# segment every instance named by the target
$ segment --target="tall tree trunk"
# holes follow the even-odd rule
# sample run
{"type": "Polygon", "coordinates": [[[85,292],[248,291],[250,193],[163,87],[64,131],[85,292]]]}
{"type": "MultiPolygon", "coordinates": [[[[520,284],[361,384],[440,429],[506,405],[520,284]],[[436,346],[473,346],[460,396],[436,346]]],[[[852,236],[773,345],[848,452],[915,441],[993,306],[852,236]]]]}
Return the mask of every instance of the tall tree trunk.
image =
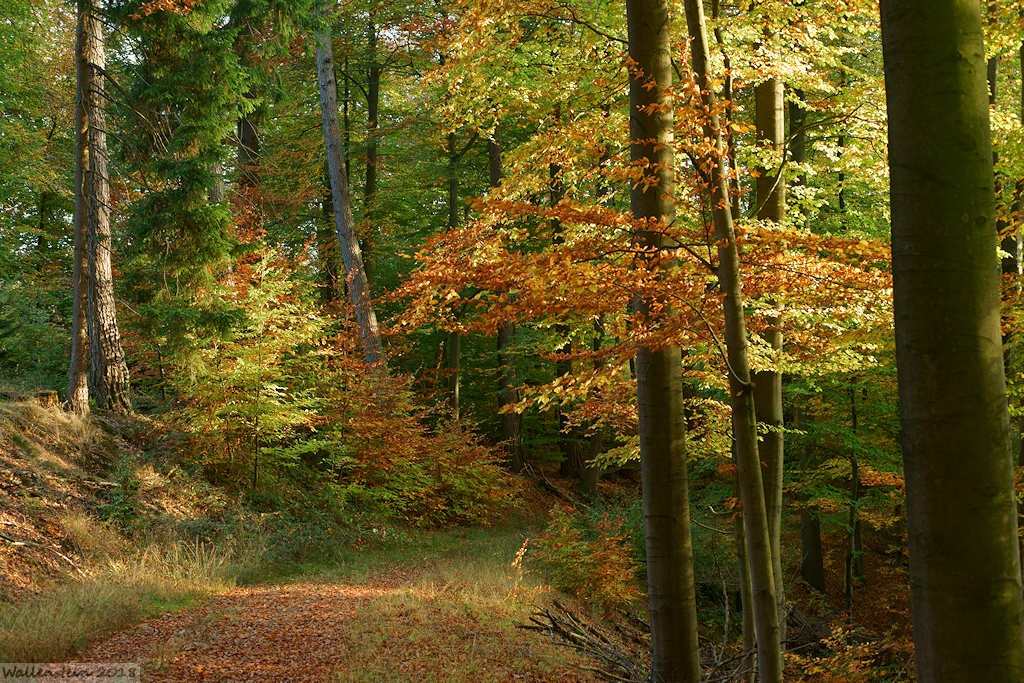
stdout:
{"type": "Polygon", "coordinates": [[[317,221],[316,233],[318,258],[323,286],[322,302],[326,303],[341,300],[344,294],[344,267],[341,255],[339,241],[334,229],[333,196],[331,188],[329,171],[325,162],[324,166],[323,187],[324,193],[321,198],[321,220],[317,221]]]}
{"type": "MultiPolygon", "coordinates": [[[[636,358],[642,484],[652,651],[652,680],[699,682],[700,668],[688,491],[680,348],[670,346],[661,348],[640,348],[636,358]]],[[[665,246],[663,230],[674,218],[673,122],[671,88],[672,66],[668,0],[626,0],[630,60],[635,64],[630,73],[630,124],[631,156],[634,163],[643,163],[656,177],[650,185],[639,183],[632,190],[631,207],[636,225],[634,239],[639,249],[656,260],[665,246]]],[[[650,320],[652,305],[663,303],[643,300],[635,302],[638,313],[650,320]]]]}
{"type": "MultiPolygon", "coordinates": [[[[790,161],[795,165],[801,165],[807,160],[807,141],[806,126],[807,112],[797,100],[803,100],[804,94],[802,90],[792,90],[793,98],[788,107],[789,117],[789,137],[790,161]]],[[[792,185],[802,189],[807,188],[807,175],[801,170],[793,179],[792,185]]],[[[798,209],[802,219],[801,223],[806,230],[810,229],[810,216],[805,205],[800,205],[798,209]]]]}
{"type": "Polygon", "coordinates": [[[367,268],[367,277],[372,278],[373,260],[372,251],[375,244],[371,234],[376,224],[376,210],[378,186],[379,156],[378,152],[379,134],[379,113],[382,69],[378,59],[378,49],[379,35],[373,11],[371,10],[367,26],[368,61],[366,74],[367,82],[366,161],[364,193],[363,216],[361,223],[361,243],[367,268]]]}
{"type": "Polygon", "coordinates": [[[257,121],[261,117],[257,111],[240,117],[237,124],[237,160],[239,175],[239,187],[244,190],[250,190],[258,186],[260,173],[259,169],[261,150],[257,121]]]}
{"type": "Polygon", "coordinates": [[[769,526],[765,504],[765,493],[758,450],[757,425],[745,327],[739,256],[729,197],[728,178],[721,159],[724,154],[722,132],[717,118],[715,96],[708,70],[709,55],[703,6],[700,0],[684,0],[691,49],[692,66],[706,113],[703,136],[712,143],[713,150],[699,162],[699,167],[710,170],[711,207],[718,240],[718,279],[723,298],[727,365],[732,409],[732,424],[744,521],[747,556],[750,569],[760,680],[773,683],[782,680],[783,665],[769,526]]]}
{"type": "MultiPolygon", "coordinates": [[[[779,608],[780,639],[785,641],[785,607],[781,547],[780,543],[783,503],[783,475],[784,453],[782,375],[780,368],[783,338],[778,315],[770,317],[762,339],[772,348],[776,367],[754,373],[754,393],[756,413],[762,426],[759,447],[759,457],[765,465],[764,478],[766,511],[773,563],[776,598],[779,608]]],[[[759,142],[773,149],[777,167],[761,169],[756,182],[757,215],[759,219],[781,224],[785,214],[785,183],[781,165],[785,163],[782,155],[785,144],[785,107],[783,85],[781,79],[773,78],[758,85],[755,92],[756,114],[756,128],[759,142]]]]}
{"type": "Polygon", "coordinates": [[[801,576],[809,585],[820,592],[825,593],[825,579],[820,520],[814,512],[808,508],[803,508],[800,513],[801,529],[801,576]]]}
{"type": "Polygon", "coordinates": [[[116,316],[111,257],[110,196],[106,139],[104,70],[105,54],[102,25],[95,2],[84,0],[80,3],[82,46],[82,72],[85,82],[81,89],[83,96],[83,128],[87,141],[82,178],[88,209],[88,289],[89,381],[90,391],[99,406],[118,413],[130,413],[129,377],[116,316]]]}
{"type": "MultiPolygon", "coordinates": [[[[504,321],[499,324],[497,332],[497,357],[499,377],[498,406],[501,414],[502,438],[509,452],[510,466],[513,472],[520,472],[525,464],[522,446],[522,417],[520,413],[505,409],[519,401],[517,373],[514,356],[510,352],[515,336],[515,325],[511,322],[504,321]]],[[[494,189],[501,185],[503,174],[502,148],[496,131],[488,143],[489,175],[489,186],[494,189]]]]}
{"type": "Polygon", "coordinates": [[[889,127],[895,327],[909,534],[912,607],[918,677],[923,681],[985,681],[994,683],[1024,680],[1024,613],[999,315],[998,267],[995,258],[993,178],[980,7],[974,0],[881,0],[881,19],[889,127]]]}
{"type": "MultiPolygon", "coordinates": [[[[449,331],[446,343],[447,382],[453,418],[459,420],[461,407],[461,334],[457,331],[449,331]]],[[[447,137],[447,151],[448,157],[447,176],[447,205],[448,211],[447,230],[452,231],[459,225],[458,204],[458,182],[459,162],[461,155],[456,148],[457,140],[455,132],[450,132],[447,137]]],[[[369,167],[367,179],[369,180],[369,167]]]]}
{"type": "MultiPolygon", "coordinates": [[[[845,590],[847,611],[852,613],[854,589],[855,584],[864,579],[862,546],[862,528],[859,510],[861,494],[859,459],[858,459],[856,447],[852,447],[849,456],[851,470],[850,485],[850,504],[848,514],[849,533],[845,569],[845,590]]],[[[858,417],[856,399],[856,384],[854,379],[849,389],[850,405],[851,431],[856,440],[858,425],[858,417]]]]}
{"type": "Polygon", "coordinates": [[[89,211],[88,189],[86,185],[86,169],[89,164],[89,122],[86,112],[86,92],[90,85],[90,67],[87,60],[86,45],[86,34],[91,4],[86,0],[79,0],[77,11],[76,69],[77,74],[76,117],[76,152],[73,267],[73,307],[71,337],[71,356],[69,368],[68,409],[79,415],[87,415],[90,411],[88,386],[89,364],[89,340],[87,322],[88,300],[88,233],[89,211]]]}
{"type": "Polygon", "coordinates": [[[223,166],[219,161],[211,164],[210,171],[212,178],[208,193],[208,200],[212,203],[219,203],[225,201],[226,196],[225,189],[225,184],[223,176],[223,166]]]}
{"type": "MultiPolygon", "coordinates": [[[[739,578],[739,585],[742,611],[741,634],[741,648],[740,671],[744,672],[739,679],[743,683],[754,683],[755,675],[755,668],[753,664],[755,660],[756,644],[753,605],[753,595],[749,565],[747,558],[744,525],[744,521],[742,515],[736,515],[733,520],[739,578]]],[[[734,495],[739,497],[738,482],[734,482],[734,495]]],[[[733,448],[733,457],[735,462],[735,448],[733,448]]]]}
{"type": "Polygon", "coordinates": [[[347,277],[347,282],[365,359],[370,364],[383,363],[383,347],[379,327],[370,297],[369,287],[359,244],[356,235],[349,196],[348,178],[345,169],[344,151],[337,106],[337,86],[335,78],[333,54],[330,33],[318,33],[316,54],[324,136],[331,184],[336,227],[347,277]]]}
{"type": "MultiPolygon", "coordinates": [[[[570,426],[569,417],[560,404],[556,412],[559,436],[558,441],[561,454],[560,475],[581,479],[584,465],[584,456],[579,431],[570,426]]],[[[558,322],[554,327],[554,333],[562,339],[555,352],[561,355],[555,363],[554,373],[557,378],[570,376],[573,370],[573,365],[570,356],[573,349],[570,325],[558,322]]],[[[562,178],[562,166],[554,161],[549,164],[548,194],[550,207],[555,208],[565,197],[565,188],[562,178]]],[[[550,222],[552,242],[555,246],[564,244],[563,228],[560,219],[552,218],[550,222]]],[[[561,120],[561,106],[557,102],[553,108],[552,119],[557,125],[561,120]]]]}

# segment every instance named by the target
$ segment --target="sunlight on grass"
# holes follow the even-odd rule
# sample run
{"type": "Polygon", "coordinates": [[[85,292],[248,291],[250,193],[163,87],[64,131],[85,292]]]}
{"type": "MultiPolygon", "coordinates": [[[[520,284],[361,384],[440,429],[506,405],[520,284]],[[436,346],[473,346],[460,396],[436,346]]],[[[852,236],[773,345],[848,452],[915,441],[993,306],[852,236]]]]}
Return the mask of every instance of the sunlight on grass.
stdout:
{"type": "Polygon", "coordinates": [[[200,544],[175,544],[167,546],[152,545],[140,550],[109,556],[82,579],[55,588],[32,600],[0,611],[0,661],[17,662],[59,662],[98,638],[157,613],[184,609],[201,597],[230,588],[233,563],[227,554],[200,544]]]}
{"type": "Polygon", "coordinates": [[[360,610],[350,625],[353,637],[345,655],[348,666],[337,674],[340,681],[409,681],[510,680],[519,672],[530,671],[552,680],[580,680],[581,660],[573,654],[517,627],[527,621],[534,606],[552,598],[553,590],[521,570],[521,552],[526,535],[516,528],[439,532],[413,541],[389,561],[401,575],[400,586],[372,598],[372,608],[360,610]]]}

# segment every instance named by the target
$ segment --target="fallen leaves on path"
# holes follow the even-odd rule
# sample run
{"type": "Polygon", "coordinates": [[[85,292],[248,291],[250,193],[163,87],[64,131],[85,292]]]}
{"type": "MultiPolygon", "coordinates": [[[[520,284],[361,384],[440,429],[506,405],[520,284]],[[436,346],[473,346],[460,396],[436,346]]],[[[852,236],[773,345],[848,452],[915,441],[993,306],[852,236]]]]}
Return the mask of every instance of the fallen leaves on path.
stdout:
{"type": "Polygon", "coordinates": [[[140,662],[146,683],[181,681],[583,681],[592,680],[574,666],[571,654],[513,626],[519,611],[498,604],[488,607],[460,595],[461,586],[423,589],[408,568],[393,568],[368,581],[355,583],[301,583],[240,587],[215,597],[197,608],[148,620],[81,653],[79,662],[140,662]]]}

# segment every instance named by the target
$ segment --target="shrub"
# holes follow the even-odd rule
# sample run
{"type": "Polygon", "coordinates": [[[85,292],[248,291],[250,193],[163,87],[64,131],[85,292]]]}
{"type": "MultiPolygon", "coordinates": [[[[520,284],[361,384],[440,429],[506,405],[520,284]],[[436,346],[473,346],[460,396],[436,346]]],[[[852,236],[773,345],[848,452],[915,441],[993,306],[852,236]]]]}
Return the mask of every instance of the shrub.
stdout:
{"type": "Polygon", "coordinates": [[[634,556],[631,535],[621,519],[606,512],[594,521],[568,507],[556,507],[552,512],[550,522],[534,544],[533,563],[556,587],[573,595],[593,608],[606,612],[628,608],[636,604],[643,596],[638,579],[639,563],[634,556]]]}

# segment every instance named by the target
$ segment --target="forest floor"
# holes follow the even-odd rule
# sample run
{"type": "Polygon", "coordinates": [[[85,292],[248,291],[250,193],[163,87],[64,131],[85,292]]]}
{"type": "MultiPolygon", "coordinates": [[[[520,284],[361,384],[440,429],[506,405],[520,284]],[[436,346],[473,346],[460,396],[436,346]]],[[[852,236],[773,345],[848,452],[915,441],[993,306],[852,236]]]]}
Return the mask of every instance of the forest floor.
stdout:
{"type": "MultiPolygon", "coordinates": [[[[521,487],[516,510],[494,528],[433,531],[380,527],[366,530],[373,539],[318,558],[317,550],[331,549],[331,538],[289,538],[291,544],[310,549],[310,559],[283,566],[267,565],[259,529],[251,532],[253,544],[222,548],[210,543],[184,543],[168,532],[185,522],[231,518],[231,502],[217,490],[180,474],[171,464],[156,469],[124,426],[80,419],[32,401],[0,402],[0,662],[136,662],[148,681],[597,681],[596,665],[537,633],[522,629],[537,608],[547,608],[560,595],[522,564],[527,538],[536,534],[554,500],[541,486],[521,487]],[[131,535],[115,521],[126,518],[131,535]]],[[[845,534],[825,537],[828,597],[812,595],[794,577],[787,590],[802,623],[791,627],[788,679],[837,682],[910,680],[911,651],[904,557],[891,557],[899,539],[875,532],[865,535],[865,581],[857,584],[851,616],[842,612],[845,534]]],[[[249,515],[233,521],[244,542],[246,526],[260,520],[249,515]]],[[[141,421],[134,431],[151,429],[141,421]]]]}
{"type": "Polygon", "coordinates": [[[140,664],[146,681],[542,681],[587,681],[586,663],[569,652],[517,626],[527,621],[533,600],[541,601],[549,589],[524,582],[501,539],[495,547],[493,531],[436,533],[411,556],[370,566],[336,568],[286,583],[236,587],[188,610],[155,617],[114,635],[76,656],[78,662],[132,662],[140,664]]]}
{"type": "Polygon", "coordinates": [[[589,662],[538,634],[522,629],[536,607],[548,605],[559,594],[522,567],[522,548],[550,501],[527,495],[524,510],[492,528],[437,531],[374,529],[376,542],[333,555],[321,564],[247,572],[263,582],[238,586],[229,551],[154,538],[130,539],[101,516],[118,512],[125,463],[131,463],[134,521],[159,520],[165,526],[202,517],[226,505],[218,492],[143,465],[137,446],[118,436],[120,427],[103,428],[34,401],[0,401],[0,661],[134,662],[140,664],[146,681],[590,681],[589,662]]]}

